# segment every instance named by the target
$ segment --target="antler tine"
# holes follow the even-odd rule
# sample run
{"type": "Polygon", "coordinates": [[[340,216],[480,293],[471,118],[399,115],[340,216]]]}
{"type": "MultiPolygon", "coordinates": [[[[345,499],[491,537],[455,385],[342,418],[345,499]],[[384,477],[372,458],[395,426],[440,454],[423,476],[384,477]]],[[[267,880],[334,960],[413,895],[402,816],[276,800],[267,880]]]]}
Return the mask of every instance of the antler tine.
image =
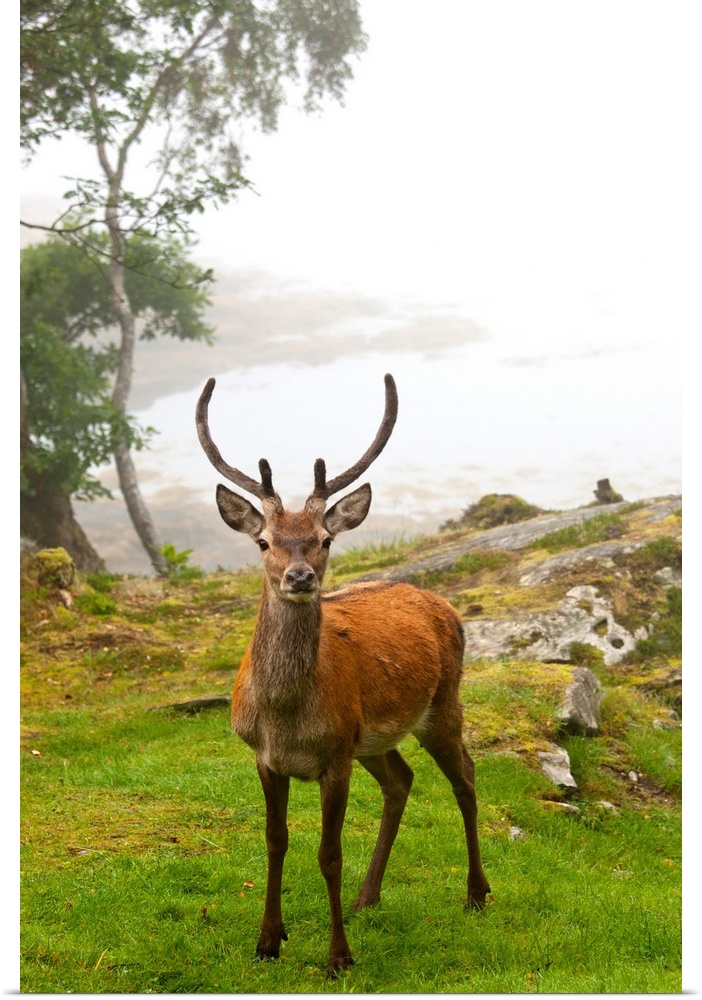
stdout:
{"type": "Polygon", "coordinates": [[[210,461],[217,471],[236,485],[248,492],[262,501],[267,500],[275,500],[277,504],[282,506],[279,498],[272,485],[272,476],[270,466],[264,458],[259,461],[259,468],[261,475],[261,482],[256,481],[244,473],[225,462],[219,450],[212,439],[209,428],[208,413],[208,408],[215,384],[215,378],[209,378],[199,398],[196,408],[196,427],[199,440],[202,447],[210,461]]]}
{"type": "Polygon", "coordinates": [[[364,473],[380,454],[388,441],[397,418],[398,408],[398,398],[396,384],[391,374],[386,374],[384,378],[385,386],[385,409],[382,421],[375,438],[371,445],[359,460],[343,473],[326,482],[326,473],[324,460],[318,459],[315,463],[315,487],[311,498],[327,499],[352,483],[364,473]]]}

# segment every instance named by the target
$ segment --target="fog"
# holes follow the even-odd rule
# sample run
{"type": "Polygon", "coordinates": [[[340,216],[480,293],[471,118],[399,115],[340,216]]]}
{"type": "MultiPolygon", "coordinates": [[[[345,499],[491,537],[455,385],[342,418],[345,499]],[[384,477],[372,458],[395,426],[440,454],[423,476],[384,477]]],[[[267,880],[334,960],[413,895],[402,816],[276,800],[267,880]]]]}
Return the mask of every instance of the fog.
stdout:
{"type": "MultiPolygon", "coordinates": [[[[218,378],[211,408],[213,434],[228,461],[253,473],[262,454],[270,460],[277,488],[288,506],[302,502],[312,486],[312,461],[321,454],[333,471],[356,461],[371,440],[382,412],[383,374],[390,370],[398,382],[401,412],[391,442],[366,477],[375,495],[367,523],[338,544],[430,531],[487,492],[511,492],[550,510],[589,503],[597,479],[609,476],[615,489],[631,500],[681,491],[682,346],[699,335],[700,196],[698,11],[693,4],[584,3],[438,0],[429,6],[397,0],[360,5],[370,41],[341,106],[329,102],[318,116],[288,108],[275,135],[262,135],[242,122],[242,142],[253,187],[225,208],[195,218],[198,263],[214,269],[217,278],[209,318],[216,330],[215,346],[157,342],[138,346],[131,410],[158,432],[136,460],[141,486],[161,536],[204,568],[239,566],[257,553],[223,525],[213,503],[217,475],[200,451],[194,431],[194,404],[207,377],[218,378]]],[[[59,211],[67,177],[95,173],[91,152],[70,139],[47,146],[22,173],[22,217],[47,224],[59,211]]],[[[149,572],[118,495],[116,500],[76,505],[78,517],[111,570],[149,572]]],[[[116,485],[113,471],[100,473],[106,484],[116,485]]]]}

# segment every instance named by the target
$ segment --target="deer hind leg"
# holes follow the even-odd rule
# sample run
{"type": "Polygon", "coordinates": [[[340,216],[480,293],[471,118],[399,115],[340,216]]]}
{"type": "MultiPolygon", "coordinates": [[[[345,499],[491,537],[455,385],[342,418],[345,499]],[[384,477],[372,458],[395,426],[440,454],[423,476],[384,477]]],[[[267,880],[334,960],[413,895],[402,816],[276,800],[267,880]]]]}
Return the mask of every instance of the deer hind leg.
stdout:
{"type": "Polygon", "coordinates": [[[456,705],[456,709],[443,713],[435,709],[425,727],[416,736],[450,782],[463,819],[468,855],[468,876],[467,881],[468,905],[480,910],[484,907],[490,887],[481,863],[477,822],[477,801],[475,789],[475,766],[462,740],[461,707],[456,705]]]}
{"type": "Polygon", "coordinates": [[[280,942],[287,939],[281,911],[281,896],[283,865],[288,844],[287,813],[289,786],[289,778],[277,774],[257,759],[257,767],[263,790],[266,804],[266,839],[268,859],[268,873],[266,899],[263,919],[256,951],[256,957],[262,959],[279,958],[280,942]]]}
{"type": "Polygon", "coordinates": [[[413,772],[396,749],[381,755],[358,758],[359,762],[378,782],[382,791],[384,803],[379,833],[369,868],[359,893],[353,905],[355,911],[378,903],[380,899],[381,885],[391,849],[394,842],[413,780],[413,772]]]}

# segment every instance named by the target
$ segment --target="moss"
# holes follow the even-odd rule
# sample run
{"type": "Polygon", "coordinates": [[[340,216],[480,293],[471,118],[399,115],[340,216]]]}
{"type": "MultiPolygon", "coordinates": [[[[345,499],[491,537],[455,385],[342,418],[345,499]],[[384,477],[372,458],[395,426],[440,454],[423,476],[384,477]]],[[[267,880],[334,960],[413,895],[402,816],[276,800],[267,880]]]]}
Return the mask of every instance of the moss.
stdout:
{"type": "Polygon", "coordinates": [[[154,610],[156,616],[163,618],[180,618],[188,606],[185,601],[169,597],[164,601],[157,605],[154,610]]]}
{"type": "Polygon", "coordinates": [[[39,583],[44,586],[60,589],[68,589],[73,583],[76,576],[75,566],[72,558],[63,547],[44,548],[35,555],[39,583]]]}
{"type": "Polygon", "coordinates": [[[604,668],[604,660],[602,651],[588,643],[572,642],[569,648],[569,656],[573,665],[588,668],[599,674],[604,668]]]}
{"type": "Polygon", "coordinates": [[[568,665],[506,660],[497,662],[480,661],[467,664],[464,685],[464,696],[467,739],[470,747],[483,751],[512,751],[532,757],[538,750],[547,750],[557,734],[554,716],[566,688],[572,680],[572,668],[568,665]]]}
{"type": "Polygon", "coordinates": [[[512,579],[513,574],[497,573],[486,571],[479,576],[480,586],[462,588],[463,579],[457,580],[458,590],[446,586],[446,577],[443,581],[444,585],[431,588],[447,597],[460,614],[466,618],[504,619],[519,614],[536,611],[548,611],[563,597],[564,588],[562,583],[550,581],[544,584],[532,587],[521,586],[512,579]]]}

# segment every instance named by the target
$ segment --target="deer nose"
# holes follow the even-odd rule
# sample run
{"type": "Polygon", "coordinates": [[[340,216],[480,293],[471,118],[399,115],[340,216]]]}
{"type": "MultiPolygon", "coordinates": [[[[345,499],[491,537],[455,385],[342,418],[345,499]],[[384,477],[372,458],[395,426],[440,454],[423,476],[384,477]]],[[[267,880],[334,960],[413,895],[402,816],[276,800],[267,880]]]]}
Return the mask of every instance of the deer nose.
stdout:
{"type": "Polygon", "coordinates": [[[314,588],[316,581],[316,576],[313,570],[307,566],[292,567],[284,574],[284,582],[292,591],[299,592],[305,592],[314,588]]]}

